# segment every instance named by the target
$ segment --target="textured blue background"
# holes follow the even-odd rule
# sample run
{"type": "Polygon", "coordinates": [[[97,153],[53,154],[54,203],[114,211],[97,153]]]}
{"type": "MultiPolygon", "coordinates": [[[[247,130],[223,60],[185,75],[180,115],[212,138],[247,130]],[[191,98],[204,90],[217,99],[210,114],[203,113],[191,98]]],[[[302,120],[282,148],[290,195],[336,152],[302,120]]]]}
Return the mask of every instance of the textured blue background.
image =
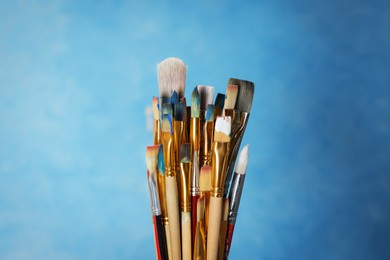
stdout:
{"type": "Polygon", "coordinates": [[[231,259],[390,259],[390,5],[388,1],[216,1],[189,1],[183,4],[172,1],[134,3],[123,1],[0,1],[0,259],[154,259],[152,232],[144,159],[145,146],[151,143],[151,133],[146,130],[145,109],[157,93],[156,63],[167,57],[178,56],[188,64],[187,98],[195,84],[215,85],[216,92],[224,92],[229,76],[255,81],[256,89],[252,113],[244,141],[250,144],[250,162],[231,254],[231,259]]]}

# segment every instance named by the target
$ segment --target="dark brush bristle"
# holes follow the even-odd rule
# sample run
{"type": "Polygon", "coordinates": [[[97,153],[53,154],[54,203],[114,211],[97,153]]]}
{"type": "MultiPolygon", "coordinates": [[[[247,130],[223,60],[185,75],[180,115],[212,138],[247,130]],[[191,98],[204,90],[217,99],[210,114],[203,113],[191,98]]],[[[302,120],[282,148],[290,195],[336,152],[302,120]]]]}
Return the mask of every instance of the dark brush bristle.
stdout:
{"type": "Polygon", "coordinates": [[[190,153],[190,145],[189,143],[185,143],[181,145],[180,154],[180,160],[182,163],[186,163],[191,162],[190,153]]]}
{"type": "Polygon", "coordinates": [[[174,104],[174,117],[175,121],[184,121],[186,108],[184,104],[182,103],[178,103],[174,104]]]}
{"type": "Polygon", "coordinates": [[[219,93],[218,93],[214,104],[215,108],[222,109],[223,109],[225,100],[225,94],[219,93]]]}
{"type": "Polygon", "coordinates": [[[250,113],[253,100],[254,92],[254,83],[246,80],[241,80],[233,78],[229,78],[228,84],[234,85],[238,85],[239,86],[239,90],[236,104],[235,109],[242,112],[250,113]]]}

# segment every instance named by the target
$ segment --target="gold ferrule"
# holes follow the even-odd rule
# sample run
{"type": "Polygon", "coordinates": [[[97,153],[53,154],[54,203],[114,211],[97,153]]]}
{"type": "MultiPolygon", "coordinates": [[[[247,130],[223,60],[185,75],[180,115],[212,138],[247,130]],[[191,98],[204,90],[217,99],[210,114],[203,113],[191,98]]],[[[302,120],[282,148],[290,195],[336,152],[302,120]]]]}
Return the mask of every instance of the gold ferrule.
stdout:
{"type": "Polygon", "coordinates": [[[176,171],[179,172],[180,170],[180,150],[183,138],[183,135],[185,131],[184,126],[184,122],[182,121],[173,121],[173,126],[174,136],[173,134],[174,142],[174,150],[176,166],[176,171]]]}
{"type": "Polygon", "coordinates": [[[200,149],[200,140],[201,136],[200,127],[200,119],[198,118],[191,118],[190,121],[190,146],[191,150],[190,154],[192,159],[193,153],[195,151],[199,151],[200,149]]]}
{"type": "Polygon", "coordinates": [[[153,139],[153,144],[161,144],[161,131],[160,120],[154,120],[154,124],[153,139]]]}
{"type": "Polygon", "coordinates": [[[165,170],[166,177],[174,177],[176,176],[175,163],[175,159],[173,145],[173,134],[172,134],[168,132],[163,132],[162,138],[164,154],[164,158],[165,170]]]}
{"type": "Polygon", "coordinates": [[[166,194],[165,176],[159,173],[157,177],[157,181],[159,194],[161,211],[163,218],[167,217],[167,211],[166,194]]]}
{"type": "Polygon", "coordinates": [[[210,195],[214,197],[222,197],[224,184],[226,175],[226,170],[228,163],[228,159],[230,144],[230,142],[214,142],[213,147],[212,169],[211,190],[210,195]]]}
{"type": "Polygon", "coordinates": [[[180,174],[181,184],[180,191],[181,211],[184,212],[190,212],[191,210],[190,195],[190,178],[191,162],[187,162],[189,163],[180,163],[180,167],[181,169],[180,174]]]}
{"type": "Polygon", "coordinates": [[[203,125],[203,130],[202,147],[200,153],[201,153],[200,158],[200,165],[204,166],[207,165],[211,166],[212,156],[212,147],[214,131],[214,122],[205,122],[204,127],[203,125]]]}

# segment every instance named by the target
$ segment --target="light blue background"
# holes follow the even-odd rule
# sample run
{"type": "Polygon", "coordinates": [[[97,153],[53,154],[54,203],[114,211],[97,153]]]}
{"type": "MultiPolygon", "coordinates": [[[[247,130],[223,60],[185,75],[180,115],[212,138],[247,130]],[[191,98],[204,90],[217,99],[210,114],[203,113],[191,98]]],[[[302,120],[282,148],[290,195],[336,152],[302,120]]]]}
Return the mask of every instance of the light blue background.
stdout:
{"type": "Polygon", "coordinates": [[[224,92],[229,76],[250,80],[256,83],[254,103],[244,142],[250,144],[250,158],[246,182],[231,252],[231,259],[390,259],[390,33],[390,6],[388,1],[216,1],[157,2],[137,1],[0,1],[0,259],[154,259],[154,253],[144,157],[145,147],[151,143],[151,133],[146,130],[145,110],[157,90],[156,64],[169,56],[181,57],[188,64],[187,98],[195,84],[214,85],[216,92],[224,92]]]}

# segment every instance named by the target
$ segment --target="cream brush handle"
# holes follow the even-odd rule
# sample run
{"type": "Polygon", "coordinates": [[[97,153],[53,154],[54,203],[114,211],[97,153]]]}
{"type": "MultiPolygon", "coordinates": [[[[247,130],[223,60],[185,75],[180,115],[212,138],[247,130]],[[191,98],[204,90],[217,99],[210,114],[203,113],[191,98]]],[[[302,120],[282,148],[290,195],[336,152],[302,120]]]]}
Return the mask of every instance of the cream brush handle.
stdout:
{"type": "Polygon", "coordinates": [[[172,259],[171,241],[170,234],[169,223],[165,224],[165,232],[167,244],[168,258],[171,259],[172,259]]]}
{"type": "Polygon", "coordinates": [[[180,230],[180,221],[178,203],[178,196],[177,183],[176,176],[167,177],[166,178],[166,195],[168,215],[169,220],[170,236],[171,242],[172,260],[181,260],[181,253],[180,230]]]}
{"type": "Polygon", "coordinates": [[[183,260],[191,260],[191,255],[192,257],[191,250],[191,212],[181,212],[181,216],[182,234],[182,256],[183,260]]]}
{"type": "Polygon", "coordinates": [[[218,255],[219,241],[220,232],[221,218],[223,201],[222,197],[217,197],[211,196],[210,199],[210,204],[209,206],[211,210],[209,212],[208,234],[207,237],[207,260],[217,260],[218,255]]]}

